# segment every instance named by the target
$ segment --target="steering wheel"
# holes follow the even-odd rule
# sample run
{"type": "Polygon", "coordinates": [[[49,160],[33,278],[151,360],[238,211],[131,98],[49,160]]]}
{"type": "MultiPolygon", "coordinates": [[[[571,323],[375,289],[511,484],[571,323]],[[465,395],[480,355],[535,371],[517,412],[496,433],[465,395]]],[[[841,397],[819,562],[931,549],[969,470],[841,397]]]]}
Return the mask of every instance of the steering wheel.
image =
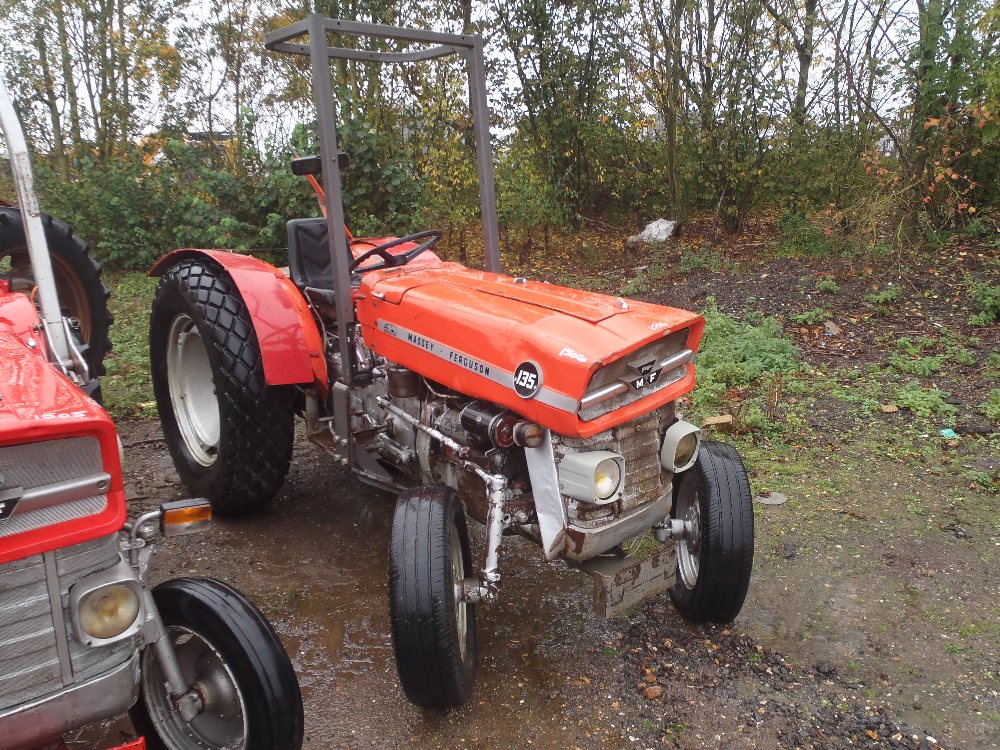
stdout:
{"type": "Polygon", "coordinates": [[[381,259],[381,263],[375,263],[360,270],[365,272],[404,265],[417,256],[435,245],[440,239],[442,234],[441,230],[427,230],[421,232],[390,240],[367,251],[353,261],[348,268],[351,273],[357,270],[364,262],[373,257],[377,256],[381,259]],[[418,246],[398,255],[389,254],[388,250],[402,244],[422,241],[418,246]]]}

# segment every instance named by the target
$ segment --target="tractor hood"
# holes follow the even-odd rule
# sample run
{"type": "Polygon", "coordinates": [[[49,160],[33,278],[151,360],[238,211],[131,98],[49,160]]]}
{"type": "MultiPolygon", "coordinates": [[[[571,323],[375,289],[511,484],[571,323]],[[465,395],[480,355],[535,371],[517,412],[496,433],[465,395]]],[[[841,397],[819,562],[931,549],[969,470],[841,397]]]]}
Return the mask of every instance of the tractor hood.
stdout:
{"type": "Polygon", "coordinates": [[[469,269],[453,262],[366,273],[359,288],[358,317],[366,343],[382,356],[461,393],[498,403],[561,434],[588,437],[667,403],[693,387],[694,375],[690,360],[700,341],[704,323],[702,317],[687,311],[469,269]],[[603,408],[590,407],[594,394],[613,387],[621,391],[603,408]]]}
{"type": "Polygon", "coordinates": [[[102,408],[60,373],[45,357],[44,345],[33,328],[38,322],[33,303],[24,295],[0,293],[0,499],[0,564],[114,533],[121,529],[126,515],[117,433],[111,420],[102,408]],[[67,494],[59,485],[62,479],[79,480],[76,470],[93,475],[93,467],[78,468],[82,460],[66,453],[67,440],[86,438],[99,452],[100,468],[110,476],[103,504],[96,496],[81,500],[70,494],[58,502],[45,495],[67,494]]]}

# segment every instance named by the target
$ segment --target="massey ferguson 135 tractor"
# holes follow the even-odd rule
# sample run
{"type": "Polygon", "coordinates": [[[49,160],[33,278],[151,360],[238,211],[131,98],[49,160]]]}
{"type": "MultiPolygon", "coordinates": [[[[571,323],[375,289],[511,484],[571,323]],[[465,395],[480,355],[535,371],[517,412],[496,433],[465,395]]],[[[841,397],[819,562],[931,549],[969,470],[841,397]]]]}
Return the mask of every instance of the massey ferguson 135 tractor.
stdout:
{"type": "Polygon", "coordinates": [[[96,376],[107,348],[108,312],[98,267],[67,226],[39,213],[26,142],[7,92],[0,79],[0,119],[21,208],[0,207],[0,212],[0,309],[0,749],[13,750],[58,747],[65,732],[129,711],[140,738],[121,748],[299,750],[303,735],[302,699],[290,661],[269,623],[240,593],[224,583],[206,578],[181,578],[149,588],[149,564],[156,539],[202,531],[210,525],[211,507],[205,499],[173,501],[127,524],[119,438],[111,419],[84,390],[98,395],[96,376]]]}
{"type": "Polygon", "coordinates": [[[673,403],[694,386],[693,360],[705,323],[697,314],[501,274],[482,43],[479,37],[394,28],[314,16],[267,35],[266,48],[310,57],[318,115],[319,157],[296,158],[291,168],[318,184],[325,216],[288,222],[289,273],[247,255],[218,251],[180,249],[164,257],[150,272],[161,277],[151,317],[151,357],[154,388],[163,428],[177,469],[193,494],[210,498],[218,512],[240,514],[261,508],[278,493],[290,464],[295,414],[304,418],[307,436],[360,479],[398,494],[390,545],[390,622],[399,676],[408,699],[422,707],[452,707],[469,698],[476,662],[475,607],[499,596],[501,548],[507,535],[518,534],[538,544],[547,560],[560,558],[596,577],[598,609],[607,615],[667,587],[682,615],[696,621],[728,621],[740,611],[748,588],[754,549],[750,487],[740,458],[732,446],[701,440],[698,428],[678,418],[673,403]],[[455,54],[468,66],[486,257],[484,272],[443,261],[430,251],[442,234],[434,230],[397,238],[357,239],[345,227],[341,193],[342,156],[338,154],[330,64],[333,59],[407,63],[455,54]],[[674,546],[639,562],[624,556],[622,544],[649,531],[674,546]],[[404,44],[389,52],[337,47],[342,35],[396,40],[404,44]],[[485,525],[485,548],[474,556],[465,517],[485,525]]]}

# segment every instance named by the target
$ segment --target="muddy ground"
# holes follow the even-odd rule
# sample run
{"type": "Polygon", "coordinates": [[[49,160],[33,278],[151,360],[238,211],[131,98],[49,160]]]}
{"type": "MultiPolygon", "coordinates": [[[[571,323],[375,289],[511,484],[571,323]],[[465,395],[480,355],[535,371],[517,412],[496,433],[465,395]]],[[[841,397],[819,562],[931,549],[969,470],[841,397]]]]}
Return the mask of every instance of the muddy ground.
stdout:
{"type": "MultiPolygon", "coordinates": [[[[999,349],[997,326],[970,330],[961,291],[968,274],[993,273],[988,259],[971,257],[970,268],[859,263],[845,260],[735,262],[660,280],[642,297],[697,308],[709,293],[730,313],[753,306],[779,318],[816,368],[862,368],[886,361],[889,338],[958,330],[976,362],[947,376],[967,430],[957,441],[943,439],[905,410],[882,413],[822,389],[794,397],[804,427],[786,440],[749,435],[733,437],[748,456],[755,493],[780,492],[789,499],[783,505],[756,504],[757,541],[753,582],[745,608],[731,626],[701,627],[681,621],[665,594],[613,620],[598,620],[590,611],[590,580],[560,564],[544,564],[535,549],[516,539],[505,549],[501,603],[479,613],[480,662],[477,686],[466,708],[447,714],[423,713],[406,704],[395,677],[386,612],[387,543],[393,498],[356,482],[301,439],[285,490],[267,514],[244,520],[218,519],[211,533],[162,543],[154,568],[157,580],[196,572],[228,580],[248,593],[274,623],[294,661],[305,698],[307,748],[660,748],[967,748],[1000,748],[1000,502],[996,493],[997,426],[974,407],[998,382],[988,374],[987,357],[999,349]],[[842,333],[830,336],[790,322],[789,315],[821,305],[828,306],[842,333]],[[906,286],[902,304],[878,315],[866,295],[892,281],[906,286]],[[814,286],[827,275],[836,277],[842,292],[820,298],[814,286]]],[[[121,423],[132,515],[183,495],[155,422],[121,423]]],[[[77,748],[104,748],[130,732],[125,720],[86,730],[77,748]]]]}

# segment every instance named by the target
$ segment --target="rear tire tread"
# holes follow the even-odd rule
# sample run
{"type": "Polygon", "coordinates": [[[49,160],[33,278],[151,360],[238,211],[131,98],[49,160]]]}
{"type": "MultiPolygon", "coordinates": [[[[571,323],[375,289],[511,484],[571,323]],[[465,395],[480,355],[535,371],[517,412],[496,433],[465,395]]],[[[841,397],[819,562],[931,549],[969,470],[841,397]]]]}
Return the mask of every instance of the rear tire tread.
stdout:
{"type": "Polygon", "coordinates": [[[294,436],[293,391],[287,387],[266,385],[259,342],[244,301],[224,270],[210,261],[199,259],[182,261],[163,274],[155,296],[150,325],[154,394],[169,448],[182,479],[192,492],[208,497],[219,514],[244,514],[261,509],[277,495],[289,470],[294,436]],[[214,465],[202,468],[187,455],[169,396],[166,369],[166,339],[171,321],[178,312],[186,312],[195,320],[204,341],[212,367],[220,413],[220,441],[214,465]]]}

